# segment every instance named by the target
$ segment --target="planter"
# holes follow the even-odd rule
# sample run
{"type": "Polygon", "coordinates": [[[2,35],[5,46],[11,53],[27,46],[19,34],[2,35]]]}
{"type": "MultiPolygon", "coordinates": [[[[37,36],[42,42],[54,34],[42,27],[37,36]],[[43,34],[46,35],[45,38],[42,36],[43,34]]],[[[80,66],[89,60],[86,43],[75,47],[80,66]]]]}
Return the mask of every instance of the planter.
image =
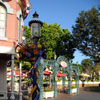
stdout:
{"type": "Polygon", "coordinates": [[[72,93],[77,93],[77,88],[73,88],[72,91],[72,93]]]}
{"type": "Polygon", "coordinates": [[[54,91],[50,91],[48,92],[43,92],[43,97],[46,99],[50,97],[51,98],[55,97],[54,96],[54,91]]]}
{"type": "Polygon", "coordinates": [[[15,82],[14,87],[14,91],[19,92],[19,83],[17,82],[15,82]]]}

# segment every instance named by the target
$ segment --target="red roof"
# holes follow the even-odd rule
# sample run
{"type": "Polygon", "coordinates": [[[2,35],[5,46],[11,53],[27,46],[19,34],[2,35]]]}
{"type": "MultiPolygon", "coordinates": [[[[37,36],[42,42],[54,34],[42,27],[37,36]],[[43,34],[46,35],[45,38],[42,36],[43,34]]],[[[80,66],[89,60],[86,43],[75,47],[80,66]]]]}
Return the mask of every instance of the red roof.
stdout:
{"type": "MultiPolygon", "coordinates": [[[[20,76],[20,73],[16,71],[14,72],[14,76],[20,76]]],[[[7,76],[11,77],[11,72],[9,72],[8,71],[7,76]]],[[[26,74],[22,74],[22,77],[26,77],[27,75],[26,74]]]]}
{"type": "Polygon", "coordinates": [[[52,73],[50,72],[44,71],[44,73],[43,71],[44,75],[50,75],[52,73]]]}
{"type": "MultiPolygon", "coordinates": [[[[44,75],[50,75],[51,73],[52,72],[44,71],[43,70],[44,75]]],[[[58,77],[63,76],[65,76],[65,74],[63,73],[57,73],[57,75],[58,77]]],[[[18,76],[20,75],[20,73],[15,71],[15,75],[18,76]]],[[[27,76],[24,74],[22,74],[22,78],[23,77],[27,76]]],[[[11,74],[8,74],[9,77],[11,77],[11,74]]],[[[28,75],[30,74],[26,74],[28,75]]]]}
{"type": "MultiPolygon", "coordinates": [[[[44,71],[44,75],[50,75],[51,73],[52,72],[44,71]]],[[[60,76],[65,76],[65,74],[63,73],[57,73],[58,78],[60,76]]]]}
{"type": "Polygon", "coordinates": [[[20,75],[20,73],[16,71],[15,70],[15,75],[20,75]]]}
{"type": "Polygon", "coordinates": [[[65,74],[63,73],[57,73],[57,76],[65,76],[65,74]]]}

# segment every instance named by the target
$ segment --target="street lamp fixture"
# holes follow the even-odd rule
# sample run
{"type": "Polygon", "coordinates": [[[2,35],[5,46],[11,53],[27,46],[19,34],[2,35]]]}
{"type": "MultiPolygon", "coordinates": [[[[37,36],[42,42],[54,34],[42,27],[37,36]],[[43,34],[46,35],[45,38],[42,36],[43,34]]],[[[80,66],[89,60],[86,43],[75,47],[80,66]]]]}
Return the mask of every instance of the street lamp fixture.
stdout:
{"type": "Polygon", "coordinates": [[[38,16],[39,18],[39,16],[35,10],[35,13],[33,14],[33,18],[29,23],[30,28],[31,26],[31,33],[33,40],[35,38],[39,38],[41,35],[41,28],[43,24],[43,22],[39,20],[38,16]]]}

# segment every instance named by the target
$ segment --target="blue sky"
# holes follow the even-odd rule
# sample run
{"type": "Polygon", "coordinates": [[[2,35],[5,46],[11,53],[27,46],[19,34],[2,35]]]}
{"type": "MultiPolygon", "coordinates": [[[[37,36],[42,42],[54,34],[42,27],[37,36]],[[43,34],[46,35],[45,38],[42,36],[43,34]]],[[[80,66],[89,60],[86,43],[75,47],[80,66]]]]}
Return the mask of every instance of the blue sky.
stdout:
{"type": "MultiPolygon", "coordinates": [[[[24,24],[28,26],[28,22],[32,19],[32,15],[36,10],[39,15],[40,20],[47,23],[48,24],[52,24],[56,23],[61,25],[61,28],[65,28],[69,30],[72,34],[72,25],[75,25],[75,21],[78,16],[79,12],[81,12],[83,10],[87,11],[88,10],[92,8],[93,6],[96,7],[100,4],[100,0],[30,0],[31,6],[32,7],[29,14],[27,18],[25,19],[24,24]]],[[[74,57],[73,61],[75,64],[77,60],[79,64],[80,62],[81,64],[82,59],[86,58],[86,56],[85,56],[78,51],[76,51],[74,55],[75,55],[75,59],[74,57]]]]}

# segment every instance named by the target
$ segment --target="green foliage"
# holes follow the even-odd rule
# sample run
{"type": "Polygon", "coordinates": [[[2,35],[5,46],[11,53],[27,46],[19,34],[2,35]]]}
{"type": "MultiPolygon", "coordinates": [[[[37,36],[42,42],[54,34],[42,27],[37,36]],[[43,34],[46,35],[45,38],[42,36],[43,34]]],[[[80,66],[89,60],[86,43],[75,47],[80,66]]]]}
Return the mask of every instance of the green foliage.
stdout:
{"type": "Polygon", "coordinates": [[[100,67],[100,63],[96,63],[94,66],[95,73],[96,72],[99,76],[100,67]]]}
{"type": "Polygon", "coordinates": [[[49,82],[49,80],[48,79],[44,79],[43,82],[49,82]]]}
{"type": "MultiPolygon", "coordinates": [[[[42,42],[45,47],[45,48],[47,52],[47,59],[54,59],[54,55],[56,54],[58,56],[63,55],[61,56],[65,56],[71,59],[74,57],[73,54],[75,50],[74,47],[75,49],[75,47],[72,36],[71,35],[67,29],[61,29],[60,25],[54,24],[52,24],[48,25],[48,24],[44,22],[44,23],[41,29],[41,36],[39,40],[41,42],[42,42]]],[[[30,42],[31,37],[30,30],[31,29],[26,26],[24,26],[25,32],[25,34],[24,34],[28,42],[29,40],[30,42]]]]}
{"type": "Polygon", "coordinates": [[[54,58],[54,56],[56,53],[58,57],[60,55],[64,56],[67,56],[69,58],[73,58],[73,54],[75,50],[74,48],[72,37],[68,30],[66,29],[62,29],[61,30],[60,25],[55,24],[51,24],[49,25],[45,23],[44,23],[42,28],[41,30],[41,34],[42,36],[40,40],[42,41],[46,41],[44,43],[45,47],[47,50],[48,51],[47,58],[50,59],[54,58]]]}
{"type": "Polygon", "coordinates": [[[55,50],[57,55],[60,56],[61,55],[66,57],[70,59],[73,59],[74,58],[73,54],[75,50],[75,43],[74,43],[72,35],[71,35],[67,29],[62,29],[62,33],[63,33],[59,39],[57,43],[57,45],[56,50],[55,50]]]}
{"type": "Polygon", "coordinates": [[[81,52],[87,56],[89,56],[94,59],[94,60],[98,62],[100,59],[100,11],[99,7],[97,8],[94,7],[90,10],[86,11],[82,11],[79,13],[79,17],[77,17],[75,26],[73,26],[73,36],[77,47],[81,52]]]}
{"type": "Polygon", "coordinates": [[[57,80],[57,82],[61,82],[61,80],[57,80]]]}
{"type": "Polygon", "coordinates": [[[25,40],[23,44],[25,44],[27,42],[31,42],[32,37],[31,34],[31,28],[26,26],[24,26],[24,35],[26,39],[25,40]]]}
{"type": "Polygon", "coordinates": [[[72,86],[72,89],[78,88],[76,86],[72,86]]]}
{"type": "Polygon", "coordinates": [[[32,79],[26,78],[22,80],[24,81],[22,82],[29,82],[30,84],[31,80],[32,79]]]}
{"type": "Polygon", "coordinates": [[[93,64],[91,59],[87,58],[89,59],[83,59],[81,63],[82,65],[82,72],[84,73],[88,73],[89,74],[92,69],[93,64]]]}
{"type": "Polygon", "coordinates": [[[23,70],[28,70],[29,71],[31,67],[31,63],[24,61],[23,60],[22,65],[23,70]]]}
{"type": "Polygon", "coordinates": [[[26,38],[27,39],[31,38],[31,28],[26,26],[24,26],[24,35],[26,38]]]}
{"type": "Polygon", "coordinates": [[[44,92],[51,92],[55,90],[52,89],[45,89],[44,92]]]}
{"type": "Polygon", "coordinates": [[[58,41],[61,35],[62,31],[60,27],[60,25],[55,24],[51,24],[49,25],[45,23],[44,23],[41,29],[41,34],[42,36],[40,40],[42,41],[46,41],[44,43],[45,47],[48,52],[47,57],[47,59],[49,59],[53,58],[55,53],[55,49],[57,45],[57,41],[58,41]]]}

